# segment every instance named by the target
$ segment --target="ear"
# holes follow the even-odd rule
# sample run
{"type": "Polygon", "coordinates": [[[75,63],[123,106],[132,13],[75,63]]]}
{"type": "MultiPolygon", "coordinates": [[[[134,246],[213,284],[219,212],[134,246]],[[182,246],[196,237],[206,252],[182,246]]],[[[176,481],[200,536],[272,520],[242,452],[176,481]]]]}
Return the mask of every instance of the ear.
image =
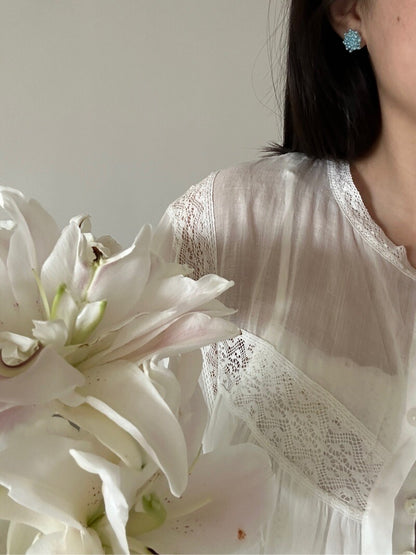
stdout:
{"type": "Polygon", "coordinates": [[[364,47],[365,41],[363,26],[361,3],[359,0],[333,0],[328,9],[328,15],[330,23],[338,35],[342,38],[344,38],[344,33],[350,29],[359,31],[362,37],[362,44],[364,47]]]}

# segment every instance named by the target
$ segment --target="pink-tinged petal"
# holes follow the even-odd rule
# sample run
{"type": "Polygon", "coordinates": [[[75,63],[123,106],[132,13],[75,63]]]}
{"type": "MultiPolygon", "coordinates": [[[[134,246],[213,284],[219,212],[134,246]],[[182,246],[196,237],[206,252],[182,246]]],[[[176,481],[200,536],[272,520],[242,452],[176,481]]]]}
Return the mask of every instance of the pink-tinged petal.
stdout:
{"type": "MultiPolygon", "coordinates": [[[[52,400],[57,399],[69,393],[77,387],[83,385],[85,381],[84,377],[80,372],[70,365],[51,348],[45,347],[29,362],[25,365],[25,370],[14,377],[6,378],[0,378],[0,401],[10,406],[17,405],[29,405],[46,403],[52,400]]],[[[0,369],[11,370],[0,363],[0,369]]]]}
{"type": "Polygon", "coordinates": [[[100,330],[108,329],[130,318],[137,313],[137,302],[148,279],[150,267],[150,254],[149,247],[151,236],[151,228],[145,225],[130,248],[104,261],[97,269],[88,291],[88,301],[96,301],[107,300],[107,307],[100,325],[100,330]]]}
{"type": "Polygon", "coordinates": [[[129,511],[129,505],[128,498],[134,496],[138,488],[135,484],[139,472],[120,467],[95,454],[74,450],[70,450],[71,454],[79,466],[90,473],[96,474],[102,479],[102,492],[104,499],[106,516],[116,536],[118,545],[112,546],[114,552],[128,554],[129,550],[127,540],[125,527],[128,519],[129,511]]]}
{"type": "Polygon", "coordinates": [[[88,358],[78,359],[80,368],[84,369],[120,359],[126,359],[141,363],[155,355],[160,358],[194,350],[209,344],[236,336],[240,331],[237,326],[221,318],[214,318],[202,313],[188,313],[174,320],[172,312],[167,311],[163,313],[149,314],[142,314],[132,320],[116,332],[112,332],[91,347],[88,353],[88,358]]]}
{"type": "Polygon", "coordinates": [[[140,337],[117,349],[111,348],[106,355],[108,361],[123,357],[141,362],[150,357],[157,354],[161,358],[191,351],[209,344],[236,336],[241,331],[232,323],[220,318],[214,318],[202,313],[188,313],[178,318],[163,330],[156,337],[154,332],[147,337],[140,337]]]}
{"type": "Polygon", "coordinates": [[[79,300],[85,292],[91,277],[91,265],[94,255],[92,249],[89,248],[86,240],[78,226],[73,222],[64,228],[52,251],[43,264],[40,276],[41,281],[46,293],[50,304],[51,304],[59,287],[64,284],[75,299],[79,300]]]}
{"type": "Polygon", "coordinates": [[[132,435],[166,475],[169,481],[172,492],[176,495],[180,495],[186,487],[187,479],[187,460],[185,440],[181,429],[175,416],[146,375],[134,364],[124,361],[118,361],[96,368],[91,368],[84,373],[88,384],[79,389],[79,393],[85,395],[85,402],[104,414],[132,435]]]}
{"type": "Polygon", "coordinates": [[[81,368],[86,368],[106,363],[109,360],[115,360],[119,358],[125,358],[124,354],[129,353],[141,347],[156,337],[158,334],[169,326],[173,319],[173,312],[163,312],[165,313],[140,314],[125,324],[119,329],[108,333],[99,338],[98,342],[93,342],[88,351],[88,358],[78,359],[84,361],[81,368]],[[115,355],[111,355],[114,351],[115,355]]]}
{"type": "Polygon", "coordinates": [[[2,450],[4,444],[6,444],[8,436],[15,427],[26,424],[33,421],[38,418],[45,415],[45,406],[33,405],[29,405],[25,406],[14,406],[6,410],[0,410],[0,450],[2,450]]]}
{"type": "Polygon", "coordinates": [[[180,499],[174,499],[160,483],[156,493],[168,509],[168,517],[164,524],[156,530],[140,536],[140,539],[159,553],[233,553],[237,552],[254,553],[261,534],[261,527],[265,525],[275,503],[275,487],[269,458],[263,450],[254,445],[240,444],[206,454],[199,458],[190,476],[188,488],[180,499]]]}

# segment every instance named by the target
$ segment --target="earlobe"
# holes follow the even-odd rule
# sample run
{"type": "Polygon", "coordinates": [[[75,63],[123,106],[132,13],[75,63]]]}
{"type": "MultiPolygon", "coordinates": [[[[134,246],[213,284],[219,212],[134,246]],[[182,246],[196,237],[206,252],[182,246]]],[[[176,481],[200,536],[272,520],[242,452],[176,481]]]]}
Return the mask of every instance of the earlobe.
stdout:
{"type": "Polygon", "coordinates": [[[342,38],[344,38],[344,34],[350,29],[358,31],[362,34],[362,21],[359,6],[359,0],[333,0],[328,9],[328,16],[330,23],[337,34],[342,38]]]}

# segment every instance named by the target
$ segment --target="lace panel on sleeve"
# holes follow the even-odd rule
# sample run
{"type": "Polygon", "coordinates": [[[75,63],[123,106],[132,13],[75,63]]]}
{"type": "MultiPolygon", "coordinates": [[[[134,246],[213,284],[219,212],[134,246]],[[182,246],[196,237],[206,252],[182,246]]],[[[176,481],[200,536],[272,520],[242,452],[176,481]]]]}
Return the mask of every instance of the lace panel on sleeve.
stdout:
{"type": "MultiPolygon", "coordinates": [[[[217,272],[215,225],[213,201],[213,185],[217,172],[213,172],[202,182],[193,186],[167,209],[173,225],[174,235],[174,246],[176,253],[177,263],[189,265],[194,271],[192,278],[198,279],[204,275],[217,272]]],[[[207,406],[211,411],[217,391],[217,348],[215,344],[202,349],[203,359],[203,366],[200,381],[207,406]]]]}
{"type": "Polygon", "coordinates": [[[169,206],[168,210],[174,229],[174,244],[177,255],[177,261],[181,264],[188,264],[194,271],[193,277],[197,279],[209,273],[216,273],[216,246],[213,201],[213,183],[216,175],[216,171],[201,182],[193,186],[181,197],[169,206]]]}
{"type": "Polygon", "coordinates": [[[243,420],[250,429],[256,441],[268,451],[271,457],[326,502],[359,521],[366,507],[369,494],[388,454],[376,437],[327,391],[311,380],[267,342],[243,330],[240,336],[218,344],[218,386],[225,398],[230,412],[243,420]]]}

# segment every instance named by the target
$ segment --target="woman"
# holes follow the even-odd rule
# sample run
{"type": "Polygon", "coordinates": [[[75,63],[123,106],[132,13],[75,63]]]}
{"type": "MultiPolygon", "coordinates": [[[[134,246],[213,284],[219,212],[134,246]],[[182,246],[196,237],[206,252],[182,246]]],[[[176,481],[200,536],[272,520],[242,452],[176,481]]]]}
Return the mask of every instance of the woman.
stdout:
{"type": "Polygon", "coordinates": [[[223,301],[239,309],[233,318],[243,330],[241,336],[206,350],[203,383],[211,418],[206,437],[205,449],[222,443],[254,441],[268,449],[276,477],[276,505],[258,549],[268,553],[395,553],[415,551],[416,487],[416,327],[416,157],[414,151],[416,120],[416,2],[412,0],[292,0],[290,19],[284,145],[273,147],[268,158],[212,174],[170,206],[157,231],[156,242],[163,253],[193,266],[197,277],[212,271],[236,282],[223,301]]]}

